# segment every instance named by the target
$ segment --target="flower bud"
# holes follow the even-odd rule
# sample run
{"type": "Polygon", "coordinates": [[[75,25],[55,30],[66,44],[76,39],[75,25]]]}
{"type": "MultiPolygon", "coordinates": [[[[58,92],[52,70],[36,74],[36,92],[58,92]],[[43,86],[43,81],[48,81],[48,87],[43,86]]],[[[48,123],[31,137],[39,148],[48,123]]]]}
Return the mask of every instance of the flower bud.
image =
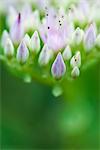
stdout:
{"type": "Polygon", "coordinates": [[[78,45],[82,42],[84,33],[83,30],[78,27],[77,28],[73,34],[72,38],[72,42],[77,45],[78,45]]]}
{"type": "Polygon", "coordinates": [[[63,59],[65,60],[69,60],[71,58],[72,54],[69,44],[64,50],[62,56],[63,54],[63,59]]]}
{"type": "Polygon", "coordinates": [[[30,38],[28,34],[25,34],[24,39],[23,40],[28,48],[30,48],[30,38]]]}
{"type": "Polygon", "coordinates": [[[48,64],[53,55],[53,54],[52,50],[49,49],[46,43],[44,46],[45,47],[43,47],[41,52],[39,56],[39,60],[38,61],[41,66],[44,66],[48,64]]]}
{"type": "Polygon", "coordinates": [[[80,67],[81,65],[81,56],[80,51],[76,51],[78,52],[71,58],[70,64],[73,69],[75,66],[80,67]]]}
{"type": "Polygon", "coordinates": [[[1,41],[1,46],[4,47],[7,39],[10,38],[8,33],[7,30],[4,30],[2,34],[1,41]]]}
{"type": "Polygon", "coordinates": [[[19,13],[16,20],[15,21],[11,28],[10,33],[12,41],[16,44],[18,44],[21,40],[23,37],[24,33],[24,29],[22,23],[21,14],[19,13]]]}
{"type": "Polygon", "coordinates": [[[29,56],[29,52],[27,47],[24,41],[22,41],[19,46],[17,50],[17,57],[16,55],[18,62],[22,63],[25,63],[27,60],[29,56]]]}
{"type": "Polygon", "coordinates": [[[71,74],[72,77],[75,78],[79,76],[80,75],[80,71],[78,67],[76,66],[75,66],[72,71],[71,74]]]}
{"type": "Polygon", "coordinates": [[[100,49],[100,34],[99,34],[96,39],[96,43],[97,47],[99,47],[100,49]]]}
{"type": "Polygon", "coordinates": [[[35,31],[31,38],[30,44],[30,48],[32,52],[34,52],[38,53],[40,50],[40,39],[37,31],[35,31]]]}
{"type": "Polygon", "coordinates": [[[66,66],[64,62],[63,58],[60,52],[59,52],[55,60],[52,65],[51,71],[52,75],[55,79],[61,79],[61,77],[63,77],[66,71],[66,66]]]}
{"type": "Polygon", "coordinates": [[[84,36],[84,47],[86,51],[87,52],[88,52],[94,47],[96,39],[96,33],[95,28],[93,24],[91,24],[89,28],[87,30],[84,36]]]}
{"type": "Polygon", "coordinates": [[[10,57],[14,55],[14,47],[12,41],[11,42],[10,38],[7,38],[5,43],[4,50],[4,54],[9,57],[10,57]]]}

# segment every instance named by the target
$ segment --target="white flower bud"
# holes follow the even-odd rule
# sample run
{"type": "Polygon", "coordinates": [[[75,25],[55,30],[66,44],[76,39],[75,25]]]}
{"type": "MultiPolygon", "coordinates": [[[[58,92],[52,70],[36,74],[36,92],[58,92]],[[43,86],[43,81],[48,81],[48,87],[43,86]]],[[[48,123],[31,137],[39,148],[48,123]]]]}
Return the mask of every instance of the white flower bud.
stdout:
{"type": "Polygon", "coordinates": [[[80,75],[80,71],[78,67],[76,66],[75,66],[72,71],[71,74],[72,77],[75,78],[79,76],[80,75]]]}
{"type": "Polygon", "coordinates": [[[23,40],[28,48],[30,48],[30,38],[28,34],[25,34],[24,39],[23,40]]]}
{"type": "Polygon", "coordinates": [[[78,27],[77,28],[74,32],[72,38],[72,43],[78,45],[82,42],[84,33],[84,31],[78,27]]]}
{"type": "Polygon", "coordinates": [[[12,42],[10,38],[7,38],[5,43],[4,50],[4,54],[9,57],[13,56],[14,54],[14,47],[12,42]]]}
{"type": "Polygon", "coordinates": [[[84,47],[86,51],[87,52],[88,52],[94,47],[96,39],[96,33],[95,28],[93,24],[91,24],[89,28],[87,30],[84,36],[84,47]]]}
{"type": "Polygon", "coordinates": [[[33,53],[34,52],[38,53],[40,50],[40,39],[37,31],[35,31],[31,38],[30,43],[30,49],[33,53]]]}
{"type": "Polygon", "coordinates": [[[96,39],[96,44],[100,49],[100,34],[99,34],[96,39]]]}
{"type": "Polygon", "coordinates": [[[71,58],[72,54],[69,44],[64,50],[62,55],[64,60],[69,60],[71,58]]]}
{"type": "Polygon", "coordinates": [[[24,41],[22,41],[19,46],[17,50],[17,54],[16,58],[17,56],[17,61],[21,63],[25,63],[27,60],[29,56],[29,52],[27,47],[24,41]]]}
{"type": "Polygon", "coordinates": [[[15,21],[11,27],[10,31],[10,35],[13,42],[13,43],[18,44],[22,39],[24,35],[24,29],[22,21],[22,17],[20,13],[19,13],[15,21]]]}
{"type": "Polygon", "coordinates": [[[48,64],[51,59],[53,55],[53,54],[52,50],[49,49],[46,43],[44,46],[45,47],[43,47],[41,52],[39,56],[39,60],[38,61],[41,66],[44,66],[48,64]]]}
{"type": "Polygon", "coordinates": [[[2,34],[1,41],[1,46],[4,47],[6,42],[8,38],[10,38],[9,34],[8,34],[7,30],[4,30],[2,34]]]}
{"type": "Polygon", "coordinates": [[[80,67],[81,65],[81,55],[79,50],[71,59],[70,64],[73,69],[75,66],[80,67]]]}
{"type": "Polygon", "coordinates": [[[61,79],[65,74],[66,70],[66,66],[64,62],[63,58],[60,52],[59,52],[55,60],[52,65],[51,71],[52,75],[55,79],[61,79]]]}

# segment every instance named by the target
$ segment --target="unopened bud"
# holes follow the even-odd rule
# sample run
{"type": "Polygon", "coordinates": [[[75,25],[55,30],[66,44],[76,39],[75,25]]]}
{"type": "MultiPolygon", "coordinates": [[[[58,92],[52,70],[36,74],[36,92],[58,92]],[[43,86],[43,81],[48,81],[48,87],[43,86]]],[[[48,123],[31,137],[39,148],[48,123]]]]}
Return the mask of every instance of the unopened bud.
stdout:
{"type": "Polygon", "coordinates": [[[7,30],[4,30],[2,34],[1,41],[1,46],[4,47],[6,42],[8,38],[10,38],[8,33],[7,30]]]}
{"type": "Polygon", "coordinates": [[[87,52],[88,52],[94,47],[96,39],[96,32],[93,24],[91,24],[89,28],[87,30],[84,36],[84,47],[86,51],[87,52]]]}
{"type": "Polygon", "coordinates": [[[9,57],[12,57],[14,54],[14,47],[12,42],[10,38],[8,38],[5,43],[4,50],[4,54],[9,57]]]}
{"type": "Polygon", "coordinates": [[[30,38],[28,34],[25,34],[24,39],[23,40],[28,48],[30,48],[30,38]]]}
{"type": "Polygon", "coordinates": [[[38,61],[41,66],[44,66],[48,64],[51,59],[53,55],[53,54],[52,50],[49,49],[46,43],[44,46],[45,47],[43,47],[41,52],[39,56],[39,60],[38,61]]]}
{"type": "Polygon", "coordinates": [[[78,27],[77,28],[73,34],[72,38],[72,42],[77,45],[78,45],[82,42],[84,33],[83,30],[78,27]]]}
{"type": "Polygon", "coordinates": [[[71,74],[72,77],[75,78],[79,76],[80,75],[80,71],[78,67],[76,66],[75,66],[72,71],[71,74]]]}
{"type": "Polygon", "coordinates": [[[69,60],[71,58],[72,54],[70,47],[71,46],[67,46],[64,50],[62,55],[64,59],[65,60],[69,60]]]}
{"type": "Polygon", "coordinates": [[[22,63],[25,63],[27,60],[29,56],[29,52],[27,47],[24,41],[22,41],[19,46],[17,50],[17,57],[16,55],[18,62],[22,63]]]}
{"type": "Polygon", "coordinates": [[[21,14],[19,13],[16,20],[15,21],[11,28],[10,33],[12,41],[16,44],[18,44],[20,42],[24,35],[24,28],[22,24],[21,14]]]}
{"type": "Polygon", "coordinates": [[[100,49],[100,34],[99,34],[96,39],[96,43],[97,47],[99,47],[100,49]]]}
{"type": "Polygon", "coordinates": [[[65,74],[66,70],[66,66],[64,62],[63,58],[60,52],[59,52],[55,60],[52,65],[51,71],[52,75],[55,79],[61,79],[65,74]]]}
{"type": "Polygon", "coordinates": [[[81,55],[79,50],[71,59],[70,64],[73,69],[75,66],[80,67],[81,65],[81,55]]]}
{"type": "Polygon", "coordinates": [[[40,50],[40,39],[37,31],[35,31],[31,38],[30,44],[30,48],[32,52],[34,52],[38,53],[40,50]]]}

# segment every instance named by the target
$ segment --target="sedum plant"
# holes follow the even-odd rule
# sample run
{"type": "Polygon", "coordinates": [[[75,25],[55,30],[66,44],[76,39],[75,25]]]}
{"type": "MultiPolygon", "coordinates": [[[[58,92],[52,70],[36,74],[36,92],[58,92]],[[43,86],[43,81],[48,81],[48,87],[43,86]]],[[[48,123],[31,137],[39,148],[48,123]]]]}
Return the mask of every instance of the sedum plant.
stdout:
{"type": "Polygon", "coordinates": [[[50,85],[53,89],[53,95],[57,96],[61,95],[64,89],[63,88],[67,82],[67,81],[71,82],[80,76],[87,68],[95,63],[100,60],[100,16],[96,14],[100,11],[98,5],[100,5],[97,1],[95,5],[90,4],[86,1],[82,1],[75,3],[71,3],[69,7],[62,7],[58,8],[55,1],[54,5],[43,3],[41,1],[43,12],[42,12],[37,9],[32,10],[31,5],[25,5],[20,11],[20,12],[11,7],[6,20],[8,28],[4,30],[2,34],[1,41],[0,60],[4,62],[10,71],[15,75],[23,79],[24,81],[29,82],[35,80],[44,84],[50,85]]]}

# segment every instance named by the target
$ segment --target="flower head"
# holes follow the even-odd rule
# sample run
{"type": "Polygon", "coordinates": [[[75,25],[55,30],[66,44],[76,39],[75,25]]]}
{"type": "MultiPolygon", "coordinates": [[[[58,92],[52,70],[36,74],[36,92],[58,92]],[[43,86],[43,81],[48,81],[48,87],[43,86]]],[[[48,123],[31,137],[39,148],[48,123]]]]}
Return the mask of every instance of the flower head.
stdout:
{"type": "MultiPolygon", "coordinates": [[[[14,8],[10,8],[10,17],[8,12],[7,23],[9,27],[8,31],[4,29],[1,40],[1,44],[2,48],[0,52],[0,58],[13,70],[20,72],[19,74],[25,77],[30,79],[34,79],[53,85],[54,87],[56,82],[56,86],[59,87],[67,80],[78,77],[81,71],[89,65],[86,65],[90,63],[93,58],[93,61],[99,58],[100,54],[100,50],[99,52],[100,47],[99,22],[96,16],[96,10],[100,11],[98,8],[99,5],[96,2],[95,6],[90,5],[89,2],[85,1],[77,2],[77,5],[73,3],[69,4],[64,0],[64,4],[62,1],[57,5],[54,0],[55,6],[52,6],[51,0],[47,1],[48,0],[34,0],[35,4],[40,9],[36,9],[33,11],[31,5],[25,5],[21,8],[18,9],[18,11],[14,8]],[[65,6],[59,6],[62,2],[65,6]],[[57,10],[57,6],[61,7],[57,10]],[[77,51],[78,48],[81,51],[77,51]],[[12,63],[16,63],[13,66],[12,63]],[[63,78],[63,80],[57,81],[63,78]],[[88,27],[86,31],[86,27],[88,27]]],[[[57,88],[56,92],[61,93],[61,88],[57,88]]]]}
{"type": "Polygon", "coordinates": [[[49,9],[46,17],[46,20],[44,24],[41,28],[43,28],[40,30],[43,30],[44,26],[46,28],[45,32],[42,32],[40,31],[41,36],[43,39],[45,43],[47,43],[50,48],[56,52],[60,50],[65,47],[68,41],[68,40],[72,33],[72,28],[70,24],[70,22],[69,24],[66,18],[66,14],[65,16],[60,14],[57,15],[57,12],[51,9],[50,11],[49,9]],[[59,17],[60,16],[62,17],[59,17]]]}

